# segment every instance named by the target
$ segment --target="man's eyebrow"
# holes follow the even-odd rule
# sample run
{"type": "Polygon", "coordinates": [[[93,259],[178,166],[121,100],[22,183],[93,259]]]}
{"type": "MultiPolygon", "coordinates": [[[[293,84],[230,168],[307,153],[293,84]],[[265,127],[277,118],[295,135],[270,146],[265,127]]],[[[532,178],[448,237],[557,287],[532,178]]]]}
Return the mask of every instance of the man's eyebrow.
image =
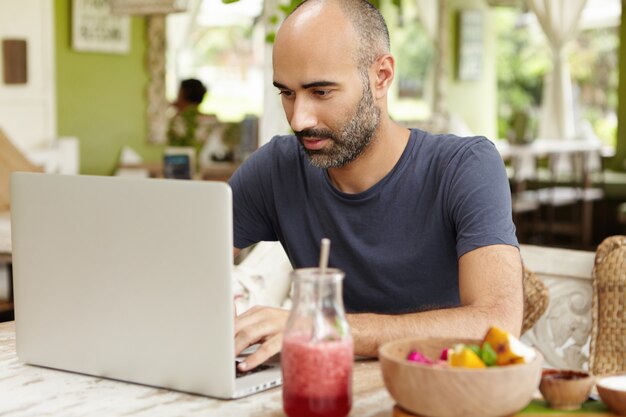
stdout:
{"type": "MultiPolygon", "coordinates": [[[[302,85],[302,88],[305,89],[315,88],[322,87],[333,87],[338,85],[338,83],[337,82],[329,81],[314,81],[316,82],[307,83],[302,85]]],[[[290,90],[288,87],[274,80],[273,84],[275,87],[279,89],[290,90]]]]}
{"type": "Polygon", "coordinates": [[[302,88],[307,89],[321,87],[331,87],[336,86],[339,84],[338,83],[330,81],[317,81],[315,82],[308,83],[302,85],[302,88]]]}
{"type": "Polygon", "coordinates": [[[273,85],[277,88],[280,89],[289,90],[289,88],[282,84],[276,81],[273,81],[273,85]]]}

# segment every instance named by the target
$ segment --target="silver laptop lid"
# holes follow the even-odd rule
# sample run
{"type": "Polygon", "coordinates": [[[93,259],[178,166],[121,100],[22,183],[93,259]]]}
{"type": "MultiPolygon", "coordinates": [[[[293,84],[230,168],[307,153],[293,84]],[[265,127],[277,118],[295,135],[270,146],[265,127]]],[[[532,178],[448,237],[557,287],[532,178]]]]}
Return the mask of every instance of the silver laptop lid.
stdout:
{"type": "Polygon", "coordinates": [[[206,395],[229,398],[235,391],[233,301],[231,282],[232,254],[232,205],[231,190],[226,183],[17,173],[11,177],[12,229],[17,353],[20,360],[29,363],[206,395]]]}

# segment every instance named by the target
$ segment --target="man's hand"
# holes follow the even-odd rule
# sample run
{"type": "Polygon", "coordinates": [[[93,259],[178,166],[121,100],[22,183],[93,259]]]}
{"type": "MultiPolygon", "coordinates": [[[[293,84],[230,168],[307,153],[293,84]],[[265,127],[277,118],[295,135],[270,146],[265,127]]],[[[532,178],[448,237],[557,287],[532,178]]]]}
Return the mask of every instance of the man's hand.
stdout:
{"type": "Polygon", "coordinates": [[[238,366],[241,371],[250,370],[262,363],[281,350],[283,331],[285,327],[289,313],[289,311],[277,308],[259,306],[255,306],[235,318],[235,353],[238,355],[249,346],[258,343],[262,343],[258,350],[246,358],[246,362],[241,362],[238,366]]]}

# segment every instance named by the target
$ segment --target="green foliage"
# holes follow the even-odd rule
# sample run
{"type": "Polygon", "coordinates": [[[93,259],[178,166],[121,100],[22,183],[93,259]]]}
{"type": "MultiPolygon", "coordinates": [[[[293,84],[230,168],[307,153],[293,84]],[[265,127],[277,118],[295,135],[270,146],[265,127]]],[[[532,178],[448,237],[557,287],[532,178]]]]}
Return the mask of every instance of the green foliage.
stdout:
{"type": "Polygon", "coordinates": [[[608,145],[615,146],[617,137],[617,124],[616,111],[618,104],[618,56],[619,40],[618,27],[582,31],[577,38],[571,48],[570,55],[571,74],[577,85],[576,94],[581,107],[582,116],[591,123],[595,133],[608,145]]]}
{"type": "Polygon", "coordinates": [[[197,26],[190,36],[193,47],[192,62],[189,63],[189,68],[195,76],[204,80],[210,89],[207,96],[201,105],[201,112],[217,115],[222,122],[241,120],[245,114],[259,114],[261,110],[261,101],[256,93],[251,93],[248,88],[248,94],[234,93],[232,89],[224,89],[224,83],[232,86],[233,80],[239,79],[244,84],[249,80],[248,76],[253,73],[257,64],[253,58],[253,28],[247,24],[241,24],[232,26],[197,26]],[[231,81],[219,82],[222,76],[230,77],[231,81]]]}
{"type": "Polygon", "coordinates": [[[285,16],[292,12],[298,5],[301,1],[302,0],[289,0],[291,1],[287,4],[281,5],[278,6],[279,9],[285,16]]]}
{"type": "MultiPolygon", "coordinates": [[[[289,0],[289,3],[284,4],[282,3],[278,5],[278,9],[275,14],[269,15],[268,21],[271,26],[277,27],[279,23],[297,7],[301,0],[289,0]]],[[[266,42],[273,43],[275,39],[275,32],[271,32],[266,35],[266,42]]],[[[230,4],[238,2],[240,0],[222,0],[222,3],[226,4],[230,4]]]]}
{"type": "MultiPolygon", "coordinates": [[[[511,9],[501,9],[496,11],[497,49],[498,99],[498,137],[509,137],[521,141],[536,136],[538,109],[541,103],[544,76],[552,70],[551,55],[544,37],[533,35],[527,26],[516,24],[521,10],[511,9]],[[525,131],[526,138],[515,138],[517,132],[525,131]]],[[[617,128],[616,115],[618,100],[618,53],[619,37],[618,28],[588,30],[581,32],[568,47],[570,70],[574,86],[574,99],[581,110],[579,116],[589,121],[595,133],[608,145],[615,145],[617,128]]]]}
{"type": "MultiPolygon", "coordinates": [[[[496,10],[497,52],[498,98],[498,137],[508,137],[511,133],[514,121],[519,119],[519,114],[524,114],[527,120],[526,129],[536,126],[536,121],[534,117],[541,102],[544,76],[549,69],[550,63],[549,52],[543,41],[536,42],[532,39],[532,35],[526,26],[518,25],[517,21],[521,10],[508,8],[496,10]]],[[[534,136],[537,132],[525,132],[524,135],[534,136]]],[[[526,138],[517,138],[519,142],[526,138]]]]}
{"type": "MultiPolygon", "coordinates": [[[[288,13],[292,11],[302,0],[290,0],[290,4],[285,6],[280,4],[279,8],[281,8],[284,13],[288,13]]],[[[380,9],[380,0],[368,0],[371,4],[380,9]]],[[[402,0],[391,0],[394,6],[401,7],[402,0]]],[[[235,3],[240,0],[222,0],[222,3],[227,4],[235,3]]]]}
{"type": "Polygon", "coordinates": [[[249,40],[251,36],[251,28],[244,26],[227,26],[223,27],[199,27],[192,35],[192,41],[195,46],[195,59],[203,61],[196,64],[201,67],[203,63],[209,62],[219,65],[233,65],[233,63],[240,61],[242,56],[246,56],[252,53],[249,40]]]}
{"type": "Polygon", "coordinates": [[[179,113],[180,122],[184,128],[180,133],[171,125],[168,127],[167,134],[168,143],[172,146],[195,146],[196,132],[198,125],[198,111],[196,106],[191,106],[179,113]]]}
{"type": "Polygon", "coordinates": [[[396,68],[399,85],[399,95],[402,97],[420,97],[424,94],[425,83],[429,82],[428,77],[428,72],[431,62],[434,57],[434,51],[433,46],[428,38],[422,25],[415,22],[415,24],[407,24],[402,27],[395,30],[393,34],[395,38],[394,47],[395,47],[394,54],[397,60],[397,64],[396,68]]]}
{"type": "MultiPolygon", "coordinates": [[[[277,13],[270,15],[268,19],[270,25],[277,27],[279,23],[295,9],[303,0],[289,0],[288,4],[282,3],[278,5],[277,13]]],[[[271,32],[266,35],[266,42],[273,43],[275,39],[275,33],[271,32]]],[[[381,4],[381,0],[368,0],[371,4],[380,9],[381,4]]],[[[395,6],[401,11],[401,4],[402,0],[391,0],[391,3],[395,6]]],[[[222,3],[227,4],[235,3],[240,0],[222,0],[222,3]]]]}
{"type": "Polygon", "coordinates": [[[242,127],[241,123],[235,123],[229,122],[231,123],[224,123],[224,130],[222,136],[223,141],[229,148],[233,149],[239,144],[242,133],[242,127]]]}
{"type": "MultiPolygon", "coordinates": [[[[280,4],[278,7],[278,13],[273,15],[269,16],[269,22],[273,27],[277,28],[280,22],[287,16],[297,7],[301,0],[290,0],[288,4],[280,4]]],[[[275,31],[273,31],[266,34],[266,38],[265,39],[267,43],[274,43],[276,34],[275,31]]]]}

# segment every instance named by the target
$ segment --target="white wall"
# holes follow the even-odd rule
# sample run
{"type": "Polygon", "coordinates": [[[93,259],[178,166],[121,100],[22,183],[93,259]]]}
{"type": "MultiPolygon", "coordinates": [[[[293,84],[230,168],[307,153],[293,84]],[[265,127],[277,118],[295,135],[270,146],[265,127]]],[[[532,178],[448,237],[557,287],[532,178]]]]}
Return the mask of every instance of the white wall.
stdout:
{"type": "Polygon", "coordinates": [[[56,111],[54,49],[54,19],[53,0],[0,0],[0,39],[25,39],[27,43],[27,84],[7,85],[3,83],[2,67],[2,54],[0,54],[0,126],[19,149],[26,151],[48,146],[56,136],[56,111]]]}

